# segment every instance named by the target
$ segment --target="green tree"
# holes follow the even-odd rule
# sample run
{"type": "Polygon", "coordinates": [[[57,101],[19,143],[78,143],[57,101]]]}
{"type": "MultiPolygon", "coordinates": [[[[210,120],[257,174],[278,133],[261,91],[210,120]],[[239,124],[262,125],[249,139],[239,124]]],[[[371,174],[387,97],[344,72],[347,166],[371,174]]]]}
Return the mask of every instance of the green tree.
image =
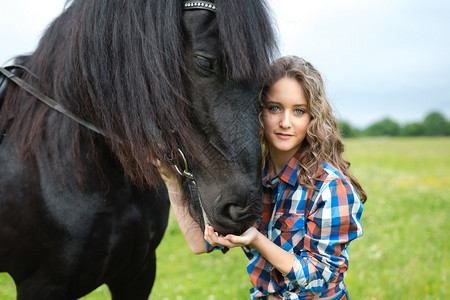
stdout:
{"type": "Polygon", "coordinates": [[[424,132],[425,135],[430,136],[442,136],[449,135],[448,128],[448,123],[446,119],[441,113],[437,112],[430,112],[425,118],[423,122],[424,132]]]}
{"type": "Polygon", "coordinates": [[[364,130],[364,134],[370,136],[398,136],[400,132],[400,127],[398,123],[389,118],[386,118],[373,124],[364,130]]]}
{"type": "Polygon", "coordinates": [[[415,122],[417,123],[411,123],[407,124],[401,129],[400,134],[400,135],[405,136],[423,136],[424,134],[424,128],[423,123],[419,123],[415,122]]]}
{"type": "Polygon", "coordinates": [[[341,134],[343,138],[348,138],[355,137],[359,136],[359,130],[355,128],[353,128],[349,122],[345,121],[338,121],[338,126],[341,134]]]}

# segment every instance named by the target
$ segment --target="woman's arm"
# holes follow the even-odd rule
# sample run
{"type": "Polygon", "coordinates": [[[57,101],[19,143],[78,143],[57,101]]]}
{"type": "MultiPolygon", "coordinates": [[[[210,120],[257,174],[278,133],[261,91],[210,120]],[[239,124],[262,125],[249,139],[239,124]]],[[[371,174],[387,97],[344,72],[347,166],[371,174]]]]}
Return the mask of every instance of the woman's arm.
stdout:
{"type": "Polygon", "coordinates": [[[194,220],[189,213],[187,205],[183,202],[181,188],[178,182],[174,176],[165,175],[167,172],[160,172],[165,182],[167,187],[172,208],[174,214],[178,224],[185,238],[185,239],[193,253],[198,254],[204,253],[207,251],[205,242],[204,235],[200,227],[194,220]]]}
{"type": "Polygon", "coordinates": [[[205,231],[205,239],[211,244],[216,244],[225,246],[229,248],[244,246],[250,246],[254,248],[272,264],[277,269],[283,274],[287,274],[291,271],[296,258],[294,254],[288,252],[275,244],[253,227],[250,228],[240,236],[232,235],[222,236],[218,236],[214,233],[214,229],[210,226],[206,226],[205,231]]]}

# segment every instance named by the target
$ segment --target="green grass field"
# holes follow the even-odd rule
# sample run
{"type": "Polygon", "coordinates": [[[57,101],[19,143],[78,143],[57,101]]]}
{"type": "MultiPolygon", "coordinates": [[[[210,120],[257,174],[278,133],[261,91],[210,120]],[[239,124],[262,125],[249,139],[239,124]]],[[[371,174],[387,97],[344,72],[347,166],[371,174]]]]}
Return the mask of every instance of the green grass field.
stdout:
{"type": "MultiPolygon", "coordinates": [[[[450,218],[450,138],[372,138],[370,139],[350,139],[346,141],[346,157],[352,162],[352,170],[365,189],[369,198],[365,205],[363,219],[364,236],[351,244],[349,269],[345,280],[352,299],[450,299],[449,283],[450,265],[449,257],[450,236],[448,222],[450,218]]],[[[195,255],[190,252],[172,216],[171,221],[163,241],[158,249],[158,265],[157,276],[150,300],[171,299],[248,299],[248,290],[251,286],[245,268],[247,260],[241,249],[233,249],[226,254],[216,253],[200,255],[195,255]]],[[[2,273],[0,277],[0,300],[15,300],[15,287],[8,274],[2,273]]],[[[110,299],[107,287],[103,286],[82,299],[89,300],[110,299]]]]}

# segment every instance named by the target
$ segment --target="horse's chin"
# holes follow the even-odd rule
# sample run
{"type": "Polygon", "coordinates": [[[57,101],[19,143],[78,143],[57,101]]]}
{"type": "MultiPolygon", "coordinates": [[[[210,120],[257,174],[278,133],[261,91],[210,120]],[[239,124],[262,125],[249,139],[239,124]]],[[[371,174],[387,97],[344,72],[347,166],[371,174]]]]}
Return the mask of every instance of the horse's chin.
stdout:
{"type": "Polygon", "coordinates": [[[249,215],[243,219],[242,219],[237,222],[233,221],[229,218],[226,218],[222,216],[218,216],[214,214],[207,214],[208,221],[204,219],[202,211],[198,207],[190,205],[189,210],[190,214],[195,221],[200,227],[204,231],[206,221],[208,225],[212,226],[217,233],[224,236],[228,234],[240,235],[255,224],[256,220],[260,217],[259,210],[255,214],[249,215]]]}
{"type": "Polygon", "coordinates": [[[245,223],[237,224],[236,224],[232,227],[224,227],[220,225],[213,226],[215,230],[219,235],[223,235],[224,236],[228,234],[238,235],[238,236],[242,234],[251,227],[252,227],[256,220],[256,218],[254,222],[250,221],[245,223]]]}
{"type": "Polygon", "coordinates": [[[258,201],[255,205],[249,205],[243,214],[241,208],[230,207],[228,210],[229,212],[227,217],[224,217],[223,213],[221,214],[215,215],[210,218],[211,225],[213,226],[216,232],[223,235],[232,234],[236,235],[240,235],[255,224],[256,220],[261,216],[261,208],[258,201]],[[233,210],[238,210],[238,213],[234,213],[233,210]]]}

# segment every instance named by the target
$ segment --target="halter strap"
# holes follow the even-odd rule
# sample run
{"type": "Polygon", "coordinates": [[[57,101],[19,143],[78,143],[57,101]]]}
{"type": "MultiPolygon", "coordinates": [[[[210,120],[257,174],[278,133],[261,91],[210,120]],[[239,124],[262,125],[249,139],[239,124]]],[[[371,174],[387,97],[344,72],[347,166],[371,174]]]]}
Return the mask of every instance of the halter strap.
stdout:
{"type": "Polygon", "coordinates": [[[183,152],[179,148],[177,149],[183,160],[184,164],[184,168],[183,172],[178,166],[175,161],[174,151],[172,150],[171,154],[168,160],[170,163],[170,161],[174,161],[173,164],[177,172],[188,180],[188,184],[191,195],[195,198],[194,200],[199,203],[198,204],[201,210],[203,219],[204,225],[210,225],[211,223],[208,218],[202,203],[202,199],[200,195],[194,175],[189,170],[187,161],[185,156],[183,152]]]}
{"type": "Polygon", "coordinates": [[[213,3],[206,1],[183,1],[183,9],[186,10],[202,9],[207,10],[214,12],[216,11],[216,5],[213,3]]]}
{"type": "MultiPolygon", "coordinates": [[[[92,124],[81,119],[51,98],[47,96],[17,76],[13,73],[7,70],[8,66],[4,68],[0,67],[0,71],[6,78],[10,80],[48,106],[57,111],[70,118],[76,122],[95,132],[105,136],[107,135],[104,132],[96,127],[92,124]]],[[[16,67],[15,65],[11,67],[16,67]]]]}

